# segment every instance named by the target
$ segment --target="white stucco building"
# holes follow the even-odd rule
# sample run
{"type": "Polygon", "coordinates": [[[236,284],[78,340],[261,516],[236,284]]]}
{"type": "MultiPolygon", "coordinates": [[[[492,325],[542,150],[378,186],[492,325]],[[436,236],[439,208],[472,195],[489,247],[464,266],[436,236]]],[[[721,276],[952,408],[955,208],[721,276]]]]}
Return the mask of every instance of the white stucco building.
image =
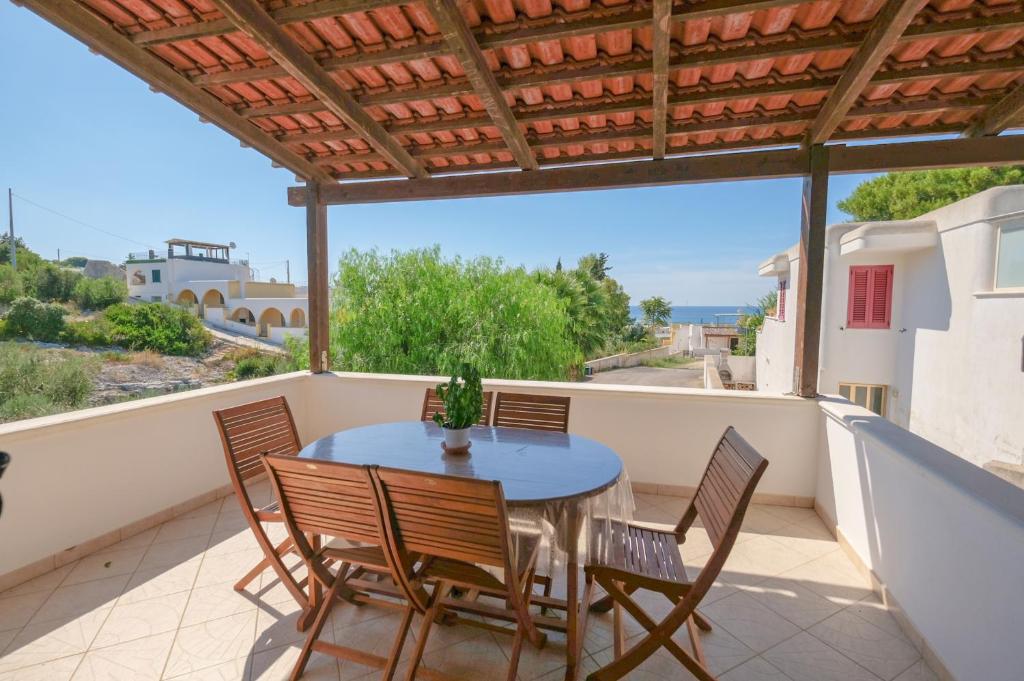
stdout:
{"type": "MultiPolygon", "coordinates": [[[[824,394],[839,394],[980,466],[992,461],[1024,465],[1024,186],[994,188],[912,220],[837,224],[827,228],[818,391],[824,394]]],[[[767,320],[758,336],[756,378],[758,391],[790,392],[793,380],[796,301],[792,286],[801,266],[796,246],[760,264],[759,274],[778,280],[779,310],[767,320]]]]}
{"type": "Polygon", "coordinates": [[[308,307],[306,295],[298,295],[295,286],[290,283],[253,281],[248,262],[230,260],[230,246],[178,239],[171,239],[166,254],[153,251],[131,254],[126,262],[127,283],[130,297],[147,302],[166,302],[186,306],[213,325],[254,337],[264,337],[280,343],[287,335],[299,337],[306,335],[308,307]]]}

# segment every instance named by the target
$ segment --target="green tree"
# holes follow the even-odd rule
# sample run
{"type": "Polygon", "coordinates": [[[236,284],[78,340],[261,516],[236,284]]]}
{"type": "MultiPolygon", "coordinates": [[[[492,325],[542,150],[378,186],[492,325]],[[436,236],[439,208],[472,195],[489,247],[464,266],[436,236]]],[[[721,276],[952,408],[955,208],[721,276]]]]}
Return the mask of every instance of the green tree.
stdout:
{"type": "MultiPolygon", "coordinates": [[[[332,303],[331,334],[332,351],[338,366],[349,370],[388,373],[452,375],[464,361],[473,364],[484,376],[505,378],[555,380],[567,378],[583,359],[569,332],[565,305],[556,293],[521,268],[508,268],[502,261],[485,258],[469,260],[443,258],[437,246],[427,249],[389,253],[349,251],[339,260],[332,303]]],[[[299,367],[306,363],[306,353],[300,343],[290,343],[289,347],[299,367]]]]}
{"type": "Polygon", "coordinates": [[[607,277],[607,273],[612,269],[608,264],[610,257],[606,252],[588,254],[580,258],[578,262],[578,268],[588,272],[596,281],[602,281],[607,277]]]}
{"type": "Polygon", "coordinates": [[[838,202],[838,207],[858,221],[910,219],[965,198],[991,187],[1024,183],[1024,166],[989,168],[985,167],[932,170],[886,174],[866,181],[857,186],[849,197],[838,202]]]}
{"type": "MultiPolygon", "coordinates": [[[[20,237],[16,237],[15,241],[17,258],[18,271],[22,272],[33,269],[43,262],[42,258],[26,246],[25,242],[20,237]]],[[[0,237],[0,264],[10,264],[10,238],[9,234],[2,234],[0,237]]]]}
{"type": "Polygon", "coordinates": [[[664,326],[670,321],[672,313],[671,303],[661,296],[656,296],[639,301],[640,308],[643,315],[643,322],[649,328],[664,326]]]}
{"type": "Polygon", "coordinates": [[[73,298],[80,307],[87,310],[102,310],[116,303],[124,301],[127,297],[128,291],[125,282],[109,277],[105,277],[94,279],[82,277],[76,284],[73,290],[73,298]]]}
{"type": "MultiPolygon", "coordinates": [[[[53,301],[66,302],[71,300],[76,285],[82,279],[82,275],[75,271],[63,268],[48,262],[42,262],[34,268],[24,273],[24,288],[29,295],[43,301],[53,301]]],[[[21,262],[19,258],[18,266],[21,271],[21,262]]]]}
{"type": "Polygon", "coordinates": [[[63,306],[53,303],[43,303],[33,298],[27,297],[22,297],[14,300],[5,318],[5,334],[11,337],[21,337],[43,341],[58,341],[65,327],[65,316],[67,312],[63,306]]]}
{"type": "Polygon", "coordinates": [[[741,329],[741,334],[738,346],[734,354],[745,356],[752,356],[756,354],[756,348],[757,332],[762,328],[765,318],[776,310],[778,297],[777,291],[772,291],[759,298],[756,305],[752,306],[754,311],[743,316],[738,320],[737,325],[741,329]]]}
{"type": "Polygon", "coordinates": [[[8,264],[0,264],[0,305],[8,305],[23,294],[23,286],[21,276],[8,264]]]}
{"type": "Polygon", "coordinates": [[[118,303],[108,308],[102,317],[109,323],[114,343],[131,350],[153,350],[163,354],[196,356],[202,354],[210,345],[212,337],[196,316],[183,309],[161,303],[136,304],[118,303]]]}
{"type": "Polygon", "coordinates": [[[551,289],[563,303],[568,322],[568,333],[585,358],[590,358],[608,343],[607,315],[607,298],[604,290],[599,282],[593,279],[587,270],[562,270],[554,271],[540,270],[534,273],[536,280],[551,289]]]}
{"type": "Polygon", "coordinates": [[[61,261],[60,264],[66,267],[84,268],[89,260],[84,256],[72,256],[61,261]]]}

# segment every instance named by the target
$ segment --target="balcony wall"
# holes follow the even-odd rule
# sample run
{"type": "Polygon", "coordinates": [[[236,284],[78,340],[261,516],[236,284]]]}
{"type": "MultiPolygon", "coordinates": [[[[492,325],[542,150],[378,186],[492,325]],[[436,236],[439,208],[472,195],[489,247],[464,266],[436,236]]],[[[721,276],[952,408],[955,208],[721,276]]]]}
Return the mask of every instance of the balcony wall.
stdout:
{"type": "Polygon", "coordinates": [[[1024,611],[1024,588],[1020,585],[1024,567],[1024,491],[872,413],[839,398],[821,399],[822,429],[816,498],[820,514],[833,518],[842,542],[859,558],[898,615],[922,639],[933,668],[945,668],[953,678],[965,680],[1020,681],[1024,667],[1021,616],[1024,611]]]}

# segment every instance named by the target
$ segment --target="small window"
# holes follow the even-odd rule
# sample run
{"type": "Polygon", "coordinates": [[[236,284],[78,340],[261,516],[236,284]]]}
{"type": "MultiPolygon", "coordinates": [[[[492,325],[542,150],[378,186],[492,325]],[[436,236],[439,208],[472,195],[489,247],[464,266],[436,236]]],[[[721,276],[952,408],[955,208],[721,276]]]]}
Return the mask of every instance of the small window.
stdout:
{"type": "Polygon", "coordinates": [[[153,269],[151,279],[152,283],[161,283],[161,271],[157,269],[153,269]]]}
{"type": "Polygon", "coordinates": [[[151,302],[161,302],[162,300],[161,296],[151,296],[151,302]]]}
{"type": "Polygon", "coordinates": [[[839,392],[842,397],[879,415],[884,417],[886,410],[887,386],[881,385],[846,383],[839,383],[839,392]]]}
{"type": "Polygon", "coordinates": [[[893,265],[877,265],[875,266],[851,266],[849,272],[848,310],[847,327],[865,329],[889,329],[891,322],[893,277],[894,271],[893,265]]]}
{"type": "Polygon", "coordinates": [[[997,251],[996,276],[995,288],[999,289],[1014,288],[1024,288],[1024,224],[1017,223],[1000,227],[997,251]]]}
{"type": "Polygon", "coordinates": [[[780,279],[778,291],[776,317],[778,321],[785,321],[786,294],[788,287],[788,281],[785,279],[780,279]]]}

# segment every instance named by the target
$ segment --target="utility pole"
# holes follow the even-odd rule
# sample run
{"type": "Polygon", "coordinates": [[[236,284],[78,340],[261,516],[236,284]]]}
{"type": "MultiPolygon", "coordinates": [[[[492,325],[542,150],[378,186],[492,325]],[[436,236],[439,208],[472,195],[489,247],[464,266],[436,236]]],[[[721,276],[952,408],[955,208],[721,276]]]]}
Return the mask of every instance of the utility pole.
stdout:
{"type": "Polygon", "coordinates": [[[9,214],[9,260],[13,270],[17,269],[16,245],[15,238],[13,212],[12,188],[9,188],[8,192],[9,214]]]}
{"type": "Polygon", "coordinates": [[[291,283],[290,278],[290,260],[286,260],[286,281],[289,285],[291,283]]]}

